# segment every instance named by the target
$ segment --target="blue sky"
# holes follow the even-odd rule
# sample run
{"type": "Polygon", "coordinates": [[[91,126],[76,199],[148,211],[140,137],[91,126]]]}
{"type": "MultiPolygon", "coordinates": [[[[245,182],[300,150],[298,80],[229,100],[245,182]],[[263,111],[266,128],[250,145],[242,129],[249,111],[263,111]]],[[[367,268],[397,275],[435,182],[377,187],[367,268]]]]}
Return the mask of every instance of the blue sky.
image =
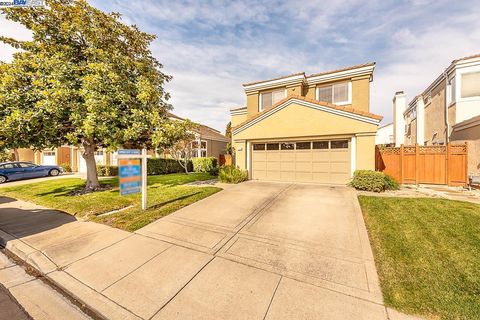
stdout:
{"type": "MultiPolygon", "coordinates": [[[[165,72],[174,77],[167,87],[172,96],[171,102],[177,114],[208,125],[223,131],[229,119],[228,109],[245,105],[245,97],[241,84],[302,71],[308,74],[373,61],[377,63],[371,90],[371,111],[385,116],[384,124],[392,120],[391,100],[395,91],[404,90],[409,100],[420,92],[446,68],[453,59],[480,52],[480,7],[473,1],[414,0],[410,1],[359,1],[355,0],[335,1],[330,0],[310,1],[157,1],[123,0],[105,1],[91,0],[91,4],[105,11],[116,11],[122,13],[124,22],[137,25],[143,30],[158,36],[151,49],[157,59],[165,65],[165,72]]],[[[0,17],[0,33],[25,37],[26,33],[0,17]]],[[[0,59],[8,60],[12,51],[0,45],[0,59]]]]}

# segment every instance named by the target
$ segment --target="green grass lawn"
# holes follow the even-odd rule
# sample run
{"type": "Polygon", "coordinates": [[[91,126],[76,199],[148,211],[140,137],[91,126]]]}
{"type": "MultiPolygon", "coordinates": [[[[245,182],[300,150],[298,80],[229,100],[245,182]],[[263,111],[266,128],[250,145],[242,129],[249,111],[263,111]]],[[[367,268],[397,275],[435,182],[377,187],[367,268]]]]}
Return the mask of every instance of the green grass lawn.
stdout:
{"type": "Polygon", "coordinates": [[[100,180],[102,184],[112,185],[112,189],[105,191],[76,196],[69,195],[69,193],[84,186],[84,181],[78,178],[69,178],[52,180],[0,189],[0,195],[33,202],[43,206],[60,210],[73,215],[77,217],[108,224],[129,231],[134,231],[161,217],[199,200],[209,196],[222,189],[214,187],[199,187],[182,185],[190,182],[213,179],[214,177],[206,173],[192,173],[187,175],[182,173],[148,177],[148,210],[141,211],[141,195],[120,196],[118,186],[118,178],[100,180]],[[132,207],[118,213],[102,217],[97,215],[124,208],[132,206],[132,207]]]}
{"type": "Polygon", "coordinates": [[[480,205],[464,202],[427,198],[395,198],[359,196],[371,242],[386,304],[403,312],[420,315],[436,319],[480,319],[480,205]]]}

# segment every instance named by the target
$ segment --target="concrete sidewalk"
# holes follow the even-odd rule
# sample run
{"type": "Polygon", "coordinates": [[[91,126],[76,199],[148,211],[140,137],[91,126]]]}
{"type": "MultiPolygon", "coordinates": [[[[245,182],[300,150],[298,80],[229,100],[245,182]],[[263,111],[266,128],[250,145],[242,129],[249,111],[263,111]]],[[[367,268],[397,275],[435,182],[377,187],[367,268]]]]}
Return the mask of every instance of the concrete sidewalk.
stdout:
{"type": "Polygon", "coordinates": [[[94,223],[77,221],[71,216],[27,203],[6,198],[0,199],[0,236],[9,251],[28,263],[75,299],[83,303],[100,318],[113,319],[337,319],[387,319],[387,311],[384,307],[366,231],[356,198],[350,189],[270,183],[256,183],[250,182],[229,188],[161,219],[133,234],[94,223]]]}

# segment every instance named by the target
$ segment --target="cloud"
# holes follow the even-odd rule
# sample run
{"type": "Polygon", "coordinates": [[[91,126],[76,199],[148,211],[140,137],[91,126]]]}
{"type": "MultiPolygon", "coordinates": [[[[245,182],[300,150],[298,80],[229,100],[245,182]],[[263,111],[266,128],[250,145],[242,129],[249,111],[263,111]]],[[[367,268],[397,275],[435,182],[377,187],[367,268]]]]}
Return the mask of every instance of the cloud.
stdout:
{"type": "MultiPolygon", "coordinates": [[[[0,36],[10,37],[19,40],[32,40],[32,33],[22,25],[13,21],[7,20],[4,14],[0,13],[0,36]]],[[[9,45],[6,45],[0,42],[0,61],[7,62],[11,61],[13,53],[17,51],[9,45]]]]}
{"type": "MultiPolygon", "coordinates": [[[[334,0],[308,1],[300,4],[296,1],[256,1],[252,0],[234,1],[153,1],[123,0],[105,1],[93,0],[91,4],[105,11],[117,11],[123,14],[123,22],[137,25],[143,30],[158,36],[151,48],[156,58],[165,65],[165,72],[173,76],[172,82],[167,85],[177,114],[211,126],[223,131],[229,119],[228,109],[244,105],[246,100],[241,83],[265,79],[300,71],[312,73],[376,60],[377,65],[371,89],[371,111],[385,116],[384,122],[391,121],[391,109],[393,93],[404,89],[410,99],[425,89],[454,59],[480,52],[478,45],[480,41],[480,9],[473,0],[456,2],[454,7],[448,0],[374,1],[349,0],[341,1],[334,0]]],[[[0,58],[12,54],[1,48],[0,58]]],[[[0,19],[2,28],[5,21],[0,19]]]]}

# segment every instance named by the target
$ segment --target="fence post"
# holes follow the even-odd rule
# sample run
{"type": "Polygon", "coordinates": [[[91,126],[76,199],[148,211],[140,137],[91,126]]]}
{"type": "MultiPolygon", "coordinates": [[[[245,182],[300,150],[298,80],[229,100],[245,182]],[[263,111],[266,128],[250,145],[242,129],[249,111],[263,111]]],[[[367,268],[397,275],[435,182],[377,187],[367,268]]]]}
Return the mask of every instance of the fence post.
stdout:
{"type": "Polygon", "coordinates": [[[465,141],[465,156],[464,160],[465,168],[465,186],[468,186],[469,182],[468,169],[469,162],[468,161],[468,153],[469,155],[468,148],[468,143],[469,142],[465,141]]]}
{"type": "Polygon", "coordinates": [[[446,161],[446,165],[445,163],[446,169],[445,168],[446,174],[446,183],[449,187],[451,184],[451,179],[450,175],[451,169],[450,171],[450,166],[451,160],[450,162],[451,152],[451,144],[449,141],[447,144],[446,161]]]}
{"type": "Polygon", "coordinates": [[[419,183],[419,147],[418,143],[416,144],[415,145],[415,184],[418,185],[419,183]]]}
{"type": "Polygon", "coordinates": [[[400,149],[400,175],[401,179],[400,183],[403,184],[404,184],[404,172],[403,168],[404,152],[404,146],[405,145],[401,144],[400,149]]]}

